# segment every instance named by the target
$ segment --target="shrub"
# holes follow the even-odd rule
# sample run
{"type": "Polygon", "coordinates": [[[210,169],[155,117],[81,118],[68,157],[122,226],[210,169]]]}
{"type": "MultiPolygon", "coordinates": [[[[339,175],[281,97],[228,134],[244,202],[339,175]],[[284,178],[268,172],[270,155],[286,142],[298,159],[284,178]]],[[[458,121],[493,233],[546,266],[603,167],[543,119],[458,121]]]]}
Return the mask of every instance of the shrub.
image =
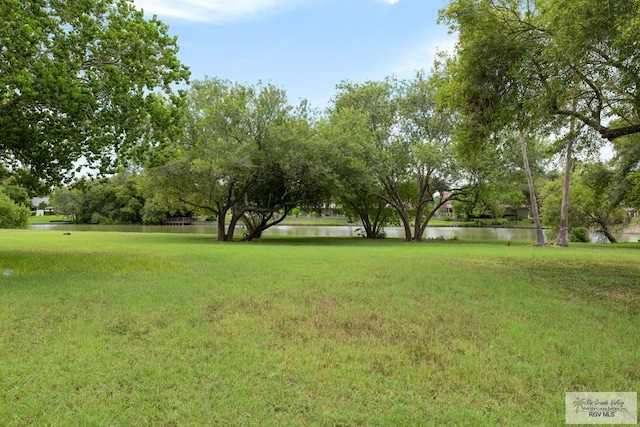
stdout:
{"type": "Polygon", "coordinates": [[[590,238],[587,229],[583,227],[575,227],[571,229],[569,236],[569,240],[572,242],[577,242],[588,243],[590,242],[590,238]]]}
{"type": "Polygon", "coordinates": [[[31,210],[25,206],[18,205],[7,195],[1,192],[0,193],[0,228],[27,228],[29,219],[31,215],[31,210]]]}

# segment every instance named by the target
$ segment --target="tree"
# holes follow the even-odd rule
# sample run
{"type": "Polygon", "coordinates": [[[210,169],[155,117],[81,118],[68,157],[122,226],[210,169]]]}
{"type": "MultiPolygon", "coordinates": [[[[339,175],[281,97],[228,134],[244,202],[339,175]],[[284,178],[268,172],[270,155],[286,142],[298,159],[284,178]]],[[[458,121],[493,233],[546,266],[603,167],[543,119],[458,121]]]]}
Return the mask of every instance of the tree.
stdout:
{"type": "Polygon", "coordinates": [[[537,91],[537,102],[547,114],[576,118],[610,141],[621,136],[640,133],[640,70],[637,66],[640,50],[637,42],[640,25],[640,4],[635,0],[604,1],[588,0],[454,0],[441,13],[441,19],[449,23],[452,29],[460,30],[463,45],[471,38],[479,41],[501,36],[505,47],[518,43],[527,49],[517,51],[516,55],[491,54],[491,50],[499,44],[493,44],[485,47],[487,65],[492,66],[498,60],[509,66],[511,72],[504,76],[504,80],[526,82],[537,91]]]}
{"type": "Polygon", "coordinates": [[[536,229],[536,244],[540,246],[545,243],[538,213],[538,203],[528,155],[528,146],[532,134],[541,134],[541,129],[557,127],[540,96],[540,92],[545,83],[528,77],[527,71],[536,68],[536,59],[544,49],[539,39],[527,31],[513,32],[512,27],[504,23],[505,17],[514,16],[517,21],[521,15],[530,15],[529,5],[517,1],[467,0],[456,0],[441,12],[441,19],[447,21],[452,29],[459,30],[459,41],[455,56],[444,63],[449,76],[447,93],[453,94],[451,104],[462,114],[458,130],[458,141],[465,146],[464,151],[479,151],[490,149],[492,141],[515,136],[522,153],[522,160],[529,189],[530,204],[536,229]]]}
{"type": "Polygon", "coordinates": [[[31,200],[28,193],[27,189],[19,185],[15,177],[10,177],[0,182],[0,190],[5,194],[17,205],[26,207],[31,208],[31,200]]]}
{"type": "Polygon", "coordinates": [[[369,142],[373,140],[374,136],[368,124],[367,114],[354,108],[345,107],[338,109],[329,110],[328,119],[320,124],[323,145],[323,157],[331,170],[332,178],[331,185],[333,196],[347,215],[356,217],[360,220],[366,238],[375,239],[383,236],[384,228],[391,220],[394,212],[388,205],[386,201],[378,196],[383,190],[376,181],[373,171],[373,150],[369,142]]]}
{"type": "Polygon", "coordinates": [[[619,137],[640,132],[640,70],[637,65],[640,54],[640,47],[637,43],[640,20],[640,3],[636,0],[624,0],[613,2],[590,0],[455,0],[441,12],[441,18],[461,33],[459,52],[473,65],[489,71],[485,86],[508,88],[526,88],[518,108],[548,121],[553,120],[553,116],[572,119],[568,126],[566,120],[560,122],[560,126],[569,127],[569,137],[565,139],[565,180],[562,192],[565,196],[557,244],[567,246],[567,223],[569,180],[576,133],[580,123],[598,133],[601,137],[612,141],[619,137]],[[498,72],[498,79],[491,70],[498,72]]]}
{"type": "Polygon", "coordinates": [[[464,189],[458,186],[460,182],[451,139],[451,117],[436,108],[435,100],[436,76],[428,80],[419,72],[414,80],[401,82],[390,79],[381,82],[369,82],[362,84],[343,84],[335,101],[335,111],[340,112],[355,109],[365,116],[368,129],[368,137],[361,141],[370,154],[373,174],[381,191],[376,195],[396,211],[404,228],[406,241],[420,241],[429,222],[438,209],[448,201],[458,198],[464,193],[464,189]]]}
{"type": "Polygon", "coordinates": [[[280,118],[271,122],[266,121],[263,135],[254,140],[259,146],[253,161],[253,176],[245,197],[245,202],[242,206],[244,223],[247,229],[245,240],[261,237],[264,230],[283,221],[292,210],[297,207],[314,210],[325,204],[330,198],[330,191],[327,168],[323,161],[315,119],[304,100],[296,109],[287,104],[286,95],[283,90],[270,86],[262,90],[259,98],[264,97],[269,100],[263,107],[267,112],[271,109],[282,109],[280,118]]]}
{"type": "Polygon", "coordinates": [[[107,172],[117,159],[140,158],[149,147],[161,143],[174,136],[181,116],[182,93],[173,91],[173,86],[187,81],[188,71],[178,60],[176,38],[168,35],[168,27],[155,17],[147,20],[130,0],[90,0],[79,2],[68,2],[49,0],[6,0],[0,3],[0,61],[2,68],[0,75],[0,167],[8,170],[30,187],[54,184],[67,177],[78,160],[83,159],[89,165],[107,172]]]}
{"type": "Polygon", "coordinates": [[[530,70],[530,76],[543,83],[554,114],[575,118],[599,133],[601,137],[612,141],[622,136],[640,133],[640,70],[637,65],[640,54],[640,47],[637,43],[640,25],[640,4],[637,0],[599,1],[594,0],[562,1],[540,0],[536,13],[540,17],[537,23],[535,15],[525,17],[515,30],[520,30],[526,27],[532,35],[543,39],[545,50],[535,63],[541,66],[539,70],[530,70]]]}
{"type": "Polygon", "coordinates": [[[0,228],[27,228],[29,219],[31,212],[28,207],[16,204],[8,195],[3,192],[0,192],[0,228]]]}
{"type": "Polygon", "coordinates": [[[613,179],[614,183],[613,189],[616,201],[626,208],[631,208],[636,210],[640,210],[640,135],[636,134],[619,138],[614,142],[615,155],[612,161],[615,172],[613,179]]]}
{"type": "Polygon", "coordinates": [[[238,221],[243,221],[247,228],[247,240],[259,237],[265,229],[281,222],[292,209],[299,205],[319,203],[328,192],[322,163],[314,146],[314,132],[304,102],[297,110],[287,104],[285,91],[272,85],[245,86],[215,79],[208,79],[194,83],[189,94],[189,102],[184,135],[171,149],[172,153],[169,160],[149,171],[153,185],[171,203],[180,203],[217,217],[218,240],[232,241],[238,221]],[[227,215],[230,219],[227,227],[227,215]]]}
{"type": "MultiPolygon", "coordinates": [[[[599,162],[581,165],[574,170],[572,175],[572,185],[569,196],[570,206],[568,219],[572,227],[596,227],[597,231],[601,231],[612,244],[617,242],[613,232],[613,226],[624,224],[628,220],[626,212],[616,200],[615,189],[615,170],[599,162]]],[[[557,224],[561,202],[557,189],[562,185],[556,181],[549,184],[544,201],[544,217],[547,224],[552,225],[557,224]]]]}
{"type": "Polygon", "coordinates": [[[77,223],[123,224],[142,224],[142,211],[146,201],[142,191],[142,185],[140,177],[135,174],[121,173],[112,177],[98,180],[83,180],[76,183],[72,188],[64,187],[57,187],[52,194],[51,203],[55,210],[72,218],[77,223]]]}
{"type": "Polygon", "coordinates": [[[0,181],[0,228],[26,228],[28,224],[28,220],[31,215],[31,202],[28,195],[27,190],[19,185],[14,177],[10,177],[0,181]]]}
{"type": "Polygon", "coordinates": [[[217,239],[223,241],[232,241],[236,223],[241,217],[235,214],[232,219],[232,225],[227,229],[226,222],[231,210],[241,202],[251,177],[251,145],[248,140],[251,134],[248,121],[249,107],[256,95],[248,88],[217,79],[208,79],[193,82],[189,91],[184,134],[175,144],[161,151],[165,158],[155,160],[158,164],[148,170],[148,182],[155,193],[161,194],[167,206],[187,205],[201,212],[217,217],[217,239]]]}
{"type": "Polygon", "coordinates": [[[459,154],[461,165],[467,172],[469,184],[466,197],[454,203],[454,211],[458,213],[468,221],[476,217],[484,217],[489,216],[495,220],[503,216],[508,208],[515,209],[526,203],[527,197],[525,188],[521,154],[511,142],[502,140],[494,143],[492,150],[487,150],[468,152],[464,155],[459,154]]]}
{"type": "Polygon", "coordinates": [[[76,214],[79,210],[82,202],[82,194],[80,190],[76,188],[62,187],[58,187],[53,190],[50,200],[50,203],[54,210],[56,212],[65,216],[69,217],[72,221],[76,222],[76,214]]]}

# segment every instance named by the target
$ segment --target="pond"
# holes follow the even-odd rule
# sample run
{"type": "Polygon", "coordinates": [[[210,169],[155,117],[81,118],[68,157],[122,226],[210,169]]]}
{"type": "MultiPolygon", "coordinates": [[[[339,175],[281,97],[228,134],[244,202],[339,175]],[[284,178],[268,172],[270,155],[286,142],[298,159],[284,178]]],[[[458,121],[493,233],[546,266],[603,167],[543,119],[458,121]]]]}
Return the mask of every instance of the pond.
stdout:
{"type": "MultiPolygon", "coordinates": [[[[526,228],[460,227],[428,227],[424,237],[434,239],[438,238],[451,239],[456,238],[462,240],[504,240],[535,241],[535,230],[526,228]]],[[[97,225],[50,223],[52,224],[32,224],[29,228],[39,230],[85,231],[149,232],[208,234],[214,235],[216,231],[215,224],[210,223],[179,226],[123,225],[97,225]]],[[[296,225],[279,225],[266,230],[264,235],[296,236],[309,237],[355,237],[360,235],[360,227],[351,225],[339,226],[328,226],[314,225],[310,226],[296,225]]],[[[386,227],[385,231],[388,238],[402,238],[404,234],[402,227],[386,227]]],[[[640,242],[640,234],[632,234],[627,233],[616,235],[620,242],[640,242]]],[[[592,233],[591,238],[592,242],[605,243],[607,239],[599,233],[592,233]]],[[[243,233],[243,228],[239,227],[236,232],[236,236],[240,237],[243,233]]],[[[548,241],[554,241],[555,237],[546,236],[548,241]]]]}

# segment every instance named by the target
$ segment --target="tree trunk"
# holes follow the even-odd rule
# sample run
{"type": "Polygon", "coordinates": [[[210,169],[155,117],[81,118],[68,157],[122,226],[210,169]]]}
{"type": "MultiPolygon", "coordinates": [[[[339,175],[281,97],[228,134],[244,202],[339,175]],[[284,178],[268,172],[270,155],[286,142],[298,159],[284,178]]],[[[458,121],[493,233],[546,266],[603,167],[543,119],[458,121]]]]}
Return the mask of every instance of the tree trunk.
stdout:
{"type": "Polygon", "coordinates": [[[422,216],[424,209],[424,207],[425,206],[421,205],[417,208],[416,213],[414,228],[414,232],[413,241],[420,242],[424,239],[423,238],[424,229],[422,226],[422,216]]]}
{"type": "Polygon", "coordinates": [[[273,217],[276,213],[275,211],[259,213],[260,221],[258,222],[252,222],[252,229],[248,231],[250,233],[241,240],[245,241],[249,241],[261,238],[264,231],[273,226],[277,225],[283,221],[287,216],[291,209],[286,207],[283,213],[278,219],[269,222],[273,217]]]}
{"type": "Polygon", "coordinates": [[[238,212],[234,212],[232,213],[232,217],[229,224],[228,230],[225,237],[225,241],[233,241],[235,230],[237,223],[242,216],[242,211],[238,212]]]}
{"type": "Polygon", "coordinates": [[[536,230],[536,246],[542,246],[545,244],[544,236],[540,221],[537,199],[535,192],[534,184],[531,169],[529,163],[524,132],[520,129],[519,136],[520,144],[523,158],[523,162],[529,190],[531,208],[536,230]]]}
{"type": "Polygon", "coordinates": [[[223,213],[219,210],[218,216],[217,219],[217,240],[220,241],[225,241],[226,239],[225,215],[224,213],[223,213]]]}
{"type": "Polygon", "coordinates": [[[381,232],[384,225],[383,220],[385,206],[378,205],[378,209],[377,209],[375,217],[371,225],[372,237],[377,239],[380,235],[381,232]]]}
{"type": "Polygon", "coordinates": [[[603,227],[602,231],[605,236],[606,236],[610,243],[617,243],[617,240],[613,235],[608,228],[609,227],[603,227]]]}
{"type": "Polygon", "coordinates": [[[428,215],[424,220],[419,230],[420,236],[424,235],[425,232],[428,225],[428,224],[435,214],[440,207],[444,205],[445,204],[439,204],[439,205],[434,208],[436,209],[432,209],[430,213],[428,215]]]}
{"type": "Polygon", "coordinates": [[[365,237],[369,239],[375,239],[376,237],[375,232],[372,225],[370,220],[368,214],[359,214],[365,233],[365,237]]]}
{"type": "Polygon", "coordinates": [[[412,236],[412,232],[410,223],[410,219],[407,213],[404,209],[396,209],[400,217],[401,221],[402,222],[405,234],[405,239],[408,243],[409,242],[413,241],[412,236]]]}
{"type": "Polygon", "coordinates": [[[363,203],[357,203],[348,200],[344,202],[348,204],[355,212],[362,223],[366,238],[371,239],[377,239],[382,224],[380,223],[383,207],[377,210],[375,218],[371,219],[369,205],[366,201],[366,196],[359,200],[363,203]]]}
{"type": "Polygon", "coordinates": [[[248,233],[243,237],[242,241],[250,241],[254,239],[258,239],[262,237],[263,232],[267,227],[268,222],[273,215],[273,211],[271,213],[264,215],[259,214],[259,221],[254,221],[253,218],[246,216],[248,215],[243,216],[243,220],[247,229],[248,233]]]}
{"type": "Polygon", "coordinates": [[[559,230],[556,242],[556,246],[569,247],[568,239],[569,227],[568,219],[569,215],[569,201],[570,179],[572,160],[572,152],[574,136],[574,121],[572,119],[570,133],[566,148],[566,156],[562,190],[563,192],[561,207],[560,224],[559,230]]]}
{"type": "Polygon", "coordinates": [[[597,223],[601,226],[601,231],[609,241],[611,243],[617,243],[617,240],[609,228],[609,222],[601,217],[601,218],[597,219],[597,223]]]}

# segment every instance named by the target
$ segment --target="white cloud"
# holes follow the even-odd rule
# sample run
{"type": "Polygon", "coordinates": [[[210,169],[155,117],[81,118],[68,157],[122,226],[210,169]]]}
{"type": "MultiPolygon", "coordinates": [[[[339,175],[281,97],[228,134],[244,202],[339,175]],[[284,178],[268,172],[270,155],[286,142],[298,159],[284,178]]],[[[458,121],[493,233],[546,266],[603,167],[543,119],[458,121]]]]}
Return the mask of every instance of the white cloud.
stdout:
{"type": "Polygon", "coordinates": [[[388,4],[391,4],[392,5],[397,3],[401,0],[381,0],[384,2],[388,4]]]}
{"type": "MultiPolygon", "coordinates": [[[[144,9],[145,13],[150,15],[155,14],[162,17],[172,17],[192,21],[209,22],[232,21],[254,16],[260,13],[272,12],[289,7],[297,3],[301,3],[301,0],[134,0],[137,8],[144,9]]],[[[399,1],[397,0],[384,0],[388,1],[399,1]]]]}
{"type": "Polygon", "coordinates": [[[439,34],[435,34],[401,53],[391,64],[390,69],[386,74],[394,74],[400,77],[409,78],[415,75],[416,71],[423,70],[427,71],[431,70],[436,56],[440,52],[445,52],[451,54],[454,52],[457,39],[457,35],[453,35],[443,33],[439,34]]]}

